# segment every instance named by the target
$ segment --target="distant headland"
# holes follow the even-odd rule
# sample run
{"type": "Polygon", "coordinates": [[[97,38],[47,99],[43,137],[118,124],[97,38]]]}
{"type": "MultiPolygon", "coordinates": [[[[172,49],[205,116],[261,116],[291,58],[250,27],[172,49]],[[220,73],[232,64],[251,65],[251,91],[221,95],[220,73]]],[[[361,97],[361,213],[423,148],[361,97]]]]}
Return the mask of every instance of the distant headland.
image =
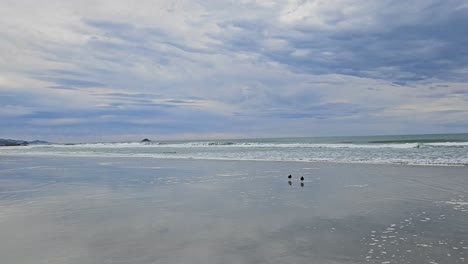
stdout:
{"type": "Polygon", "coordinates": [[[11,139],[0,139],[0,146],[23,146],[41,144],[49,144],[49,142],[45,141],[38,140],[30,141],[21,140],[11,139]]]}

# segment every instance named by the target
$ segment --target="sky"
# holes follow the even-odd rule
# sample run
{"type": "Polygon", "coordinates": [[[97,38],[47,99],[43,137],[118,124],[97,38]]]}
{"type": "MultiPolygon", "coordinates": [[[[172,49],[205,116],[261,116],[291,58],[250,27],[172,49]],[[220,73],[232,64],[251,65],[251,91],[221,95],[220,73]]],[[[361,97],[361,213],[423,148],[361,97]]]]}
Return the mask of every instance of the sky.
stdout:
{"type": "Polygon", "coordinates": [[[468,3],[464,0],[414,0],[402,1],[380,0],[240,0],[236,1],[214,0],[128,1],[0,0],[0,138],[39,139],[60,142],[126,141],[147,138],[155,140],[358,135],[372,135],[468,132],[468,3]]]}

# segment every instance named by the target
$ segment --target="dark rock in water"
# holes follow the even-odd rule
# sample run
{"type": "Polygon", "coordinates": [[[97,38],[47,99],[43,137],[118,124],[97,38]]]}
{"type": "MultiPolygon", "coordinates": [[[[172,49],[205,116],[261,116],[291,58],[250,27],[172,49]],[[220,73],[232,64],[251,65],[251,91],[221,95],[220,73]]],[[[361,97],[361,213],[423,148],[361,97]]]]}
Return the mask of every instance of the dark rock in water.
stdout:
{"type": "Polygon", "coordinates": [[[147,138],[144,139],[140,142],[150,142],[152,141],[147,138]]]}
{"type": "Polygon", "coordinates": [[[24,146],[28,145],[27,142],[6,142],[8,143],[4,143],[0,146],[24,146]]]}

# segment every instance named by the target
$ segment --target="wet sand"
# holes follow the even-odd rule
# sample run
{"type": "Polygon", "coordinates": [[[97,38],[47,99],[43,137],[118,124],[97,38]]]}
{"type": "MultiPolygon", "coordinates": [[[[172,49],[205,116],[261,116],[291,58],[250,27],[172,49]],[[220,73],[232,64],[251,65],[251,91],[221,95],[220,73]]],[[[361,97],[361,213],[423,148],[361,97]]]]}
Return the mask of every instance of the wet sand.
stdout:
{"type": "Polygon", "coordinates": [[[1,156],[0,161],[0,255],[3,263],[15,264],[62,263],[83,264],[102,263],[334,263],[468,263],[468,167],[439,167],[317,163],[180,160],[165,160],[138,158],[72,158],[50,157],[11,157],[1,156]],[[306,177],[301,187],[300,175],[306,177]],[[287,177],[290,173],[293,177],[289,184],[287,177]]]}

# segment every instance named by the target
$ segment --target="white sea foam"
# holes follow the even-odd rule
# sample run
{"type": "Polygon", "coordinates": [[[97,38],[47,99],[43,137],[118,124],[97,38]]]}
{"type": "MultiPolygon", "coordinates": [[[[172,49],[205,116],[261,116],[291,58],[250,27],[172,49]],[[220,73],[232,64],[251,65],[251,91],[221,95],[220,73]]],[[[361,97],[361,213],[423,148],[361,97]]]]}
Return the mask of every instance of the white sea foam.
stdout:
{"type": "Polygon", "coordinates": [[[218,141],[214,142],[206,141],[193,141],[191,142],[169,142],[160,143],[156,142],[144,143],[137,142],[117,143],[101,143],[68,145],[60,144],[5,147],[0,148],[0,155],[45,155],[68,156],[99,157],[140,157],[170,159],[196,159],[221,160],[285,161],[306,162],[327,162],[350,163],[419,165],[456,166],[466,166],[468,162],[468,153],[465,147],[468,142],[412,143],[367,143],[363,144],[345,143],[337,143],[283,142],[240,142],[218,141]]]}
{"type": "Polygon", "coordinates": [[[468,142],[438,142],[436,143],[424,143],[423,145],[427,146],[440,147],[468,147],[468,142]]]}
{"type": "Polygon", "coordinates": [[[349,187],[362,188],[370,186],[367,184],[362,184],[360,185],[348,185],[344,186],[348,188],[349,187]]]}
{"type": "Polygon", "coordinates": [[[444,203],[454,205],[464,206],[468,206],[468,202],[462,201],[444,201],[441,203],[444,203]]]}
{"type": "Polygon", "coordinates": [[[358,149],[373,149],[388,148],[403,149],[418,148],[419,144],[415,143],[391,144],[326,144],[304,143],[240,143],[218,144],[211,142],[189,142],[185,143],[154,144],[142,143],[97,143],[65,145],[63,144],[39,145],[8,147],[3,148],[16,149],[31,149],[38,148],[36,149],[61,148],[79,149],[88,148],[103,149],[112,148],[328,148],[337,149],[341,148],[358,149]]]}
{"type": "Polygon", "coordinates": [[[228,177],[243,176],[248,175],[248,173],[218,173],[220,174],[216,174],[216,176],[223,177],[228,177]]]}
{"type": "Polygon", "coordinates": [[[161,143],[157,142],[145,143],[136,142],[112,143],[94,143],[72,144],[61,144],[39,145],[4,147],[2,149],[45,149],[56,148],[79,149],[88,148],[103,149],[136,148],[219,148],[294,148],[343,149],[410,149],[427,147],[468,147],[468,142],[448,142],[426,143],[397,143],[375,144],[334,143],[280,143],[244,142],[207,142],[192,142],[170,143],[161,143]]]}
{"type": "Polygon", "coordinates": [[[332,144],[327,144],[305,143],[243,143],[221,144],[214,144],[210,142],[197,142],[195,143],[188,143],[176,144],[160,145],[158,146],[165,147],[200,147],[207,148],[205,147],[224,148],[334,148],[332,149],[341,148],[354,148],[363,149],[395,148],[401,149],[412,148],[417,148],[419,144],[415,143],[393,144],[338,144],[340,143],[332,144]]]}

